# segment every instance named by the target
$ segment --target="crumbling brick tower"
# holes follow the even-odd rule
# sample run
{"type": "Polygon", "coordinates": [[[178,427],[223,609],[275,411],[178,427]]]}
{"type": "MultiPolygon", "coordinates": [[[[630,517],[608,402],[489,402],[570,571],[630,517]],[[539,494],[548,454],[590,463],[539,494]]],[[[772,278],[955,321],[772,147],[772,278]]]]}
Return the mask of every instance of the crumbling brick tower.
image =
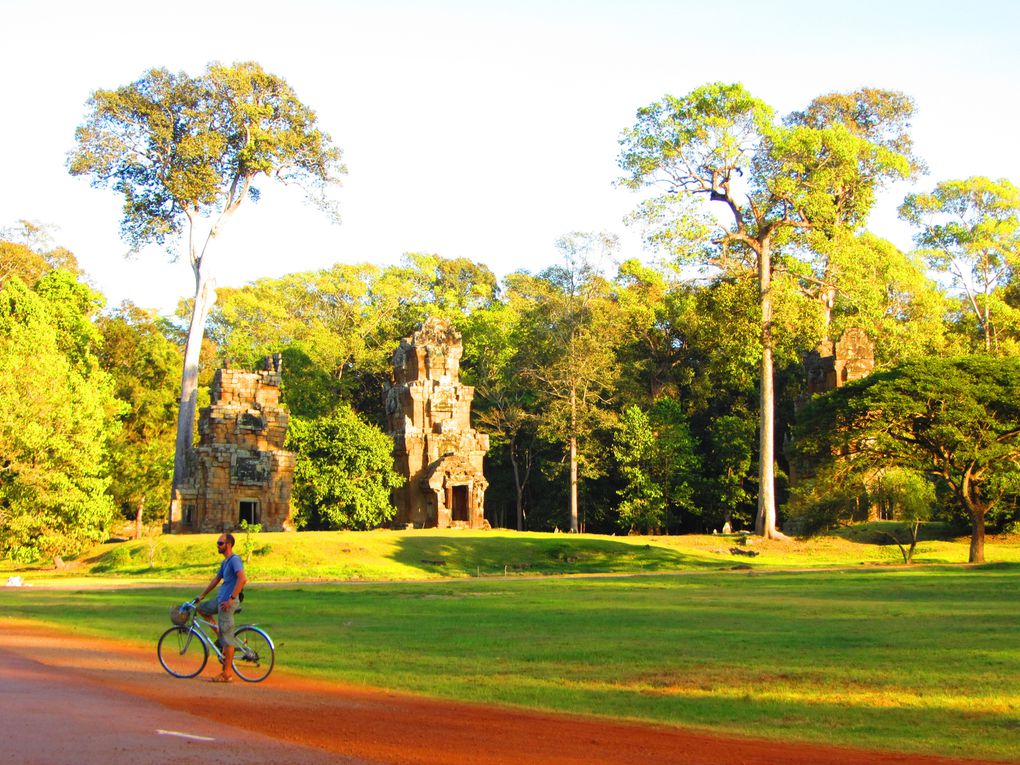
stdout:
{"type": "Polygon", "coordinates": [[[393,437],[395,469],[407,479],[405,485],[393,492],[396,511],[394,523],[397,527],[484,528],[488,526],[484,516],[484,493],[488,484],[483,474],[483,459],[489,448],[489,438],[470,428],[470,412],[474,388],[459,383],[459,362],[463,352],[461,336],[447,321],[433,317],[426,320],[412,336],[403,339],[393,356],[393,382],[385,397],[389,433],[393,437]]]}
{"type": "MultiPolygon", "coordinates": [[[[853,381],[865,378],[873,372],[875,367],[874,344],[862,328],[852,327],[847,329],[837,342],[827,339],[821,342],[816,349],[805,354],[803,361],[807,377],[804,393],[795,403],[795,412],[805,405],[812,396],[840,388],[853,381]]],[[[797,455],[792,442],[788,441],[782,446],[788,461],[788,473],[791,485],[815,475],[816,466],[802,456],[797,455]]]]}
{"type": "Polygon", "coordinates": [[[827,339],[805,356],[804,363],[807,373],[807,396],[823,393],[843,386],[847,383],[867,377],[874,369],[875,364],[873,344],[865,331],[859,328],[851,327],[845,331],[841,338],[835,343],[827,339]]]}
{"type": "Polygon", "coordinates": [[[295,456],[283,449],[290,414],[280,402],[281,358],[276,355],[266,359],[263,370],[255,372],[230,369],[217,369],[211,388],[211,406],[201,410],[199,418],[199,445],[189,452],[188,483],[181,490],[179,515],[172,519],[172,532],[217,532],[234,530],[243,521],[261,525],[265,531],[293,530],[290,520],[290,502],[295,456]]]}

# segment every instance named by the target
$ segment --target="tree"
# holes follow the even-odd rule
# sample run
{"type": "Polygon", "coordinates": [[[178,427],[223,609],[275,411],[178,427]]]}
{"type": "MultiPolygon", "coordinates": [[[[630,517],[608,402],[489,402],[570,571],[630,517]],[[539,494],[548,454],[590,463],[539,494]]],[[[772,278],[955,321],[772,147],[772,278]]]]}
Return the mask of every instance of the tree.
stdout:
{"type": "Polygon", "coordinates": [[[133,84],[114,90],[96,90],[89,99],[86,121],[76,129],[76,147],[69,157],[70,174],[90,176],[95,187],[111,186],[124,197],[121,235],[135,251],[149,244],[165,245],[175,258],[181,238],[195,278],[195,292],[183,366],[174,462],[173,491],[185,480],[186,452],[192,446],[197,396],[198,364],[206,317],[215,300],[215,286],[206,268],[210,245],[246,198],[258,200],[260,175],[303,186],[312,200],[334,216],[335,210],[325,193],[345,170],[340,163],[340,152],[320,129],[314,112],[298,100],[290,86],[280,77],[264,72],[258,64],[249,62],[226,66],[211,63],[199,78],[154,68],[133,84]],[[211,223],[204,232],[200,230],[204,221],[211,223]]]}
{"type": "Polygon", "coordinates": [[[0,554],[27,562],[44,556],[73,555],[106,537],[115,509],[106,491],[109,482],[107,449],[121,406],[114,397],[110,377],[100,369],[95,355],[97,335],[89,320],[99,297],[67,272],[56,271],[45,275],[33,292],[15,275],[0,289],[0,554]]]}
{"type": "MultiPolygon", "coordinates": [[[[856,196],[860,202],[838,205],[829,224],[811,228],[802,239],[803,250],[792,248],[783,265],[799,276],[803,290],[817,301],[822,310],[823,336],[830,336],[829,328],[838,297],[853,299],[863,285],[882,287],[858,280],[861,249],[855,241],[859,233],[856,229],[870,205],[868,200],[888,181],[902,176],[902,165],[890,166],[886,152],[857,152],[857,177],[850,186],[839,190],[850,200],[856,196]]],[[[913,152],[913,142],[908,130],[916,108],[914,100],[900,92],[870,88],[863,88],[849,93],[831,93],[815,98],[804,111],[790,113],[783,124],[821,130],[837,126],[858,138],[882,147],[907,160],[911,178],[927,170],[924,164],[913,152]]]]}
{"type": "Polygon", "coordinates": [[[54,246],[48,229],[41,224],[21,219],[17,225],[0,229],[0,286],[12,275],[17,275],[27,285],[33,285],[47,272],[54,269],[61,269],[73,274],[80,274],[75,255],[64,248],[54,246]]]}
{"type": "Polygon", "coordinates": [[[930,193],[909,194],[900,208],[900,216],[920,229],[914,240],[932,268],[949,275],[952,285],[962,293],[967,306],[976,318],[986,352],[998,351],[999,341],[993,316],[993,305],[1004,311],[1013,310],[1007,304],[995,300],[995,291],[1006,286],[1020,267],[1020,189],[1005,179],[994,181],[981,176],[942,182],[930,193]]]}
{"type": "MultiPolygon", "coordinates": [[[[538,396],[524,374],[527,364],[521,341],[525,328],[526,307],[519,293],[511,291],[506,300],[473,311],[465,320],[463,333],[465,344],[462,362],[462,379],[476,389],[474,417],[479,427],[490,436],[493,449],[488,456],[490,460],[503,449],[510,464],[513,483],[516,527],[519,532],[525,530],[526,512],[525,501],[526,491],[535,462],[536,403],[538,396]]],[[[489,495],[493,488],[490,483],[489,495]]]]}
{"type": "Polygon", "coordinates": [[[685,324],[678,318],[686,312],[691,296],[674,273],[660,267],[645,265],[631,258],[620,265],[614,284],[614,297],[631,326],[633,341],[620,347],[618,355],[621,369],[621,394],[626,400],[653,401],[662,396],[676,393],[676,376],[683,373],[683,359],[686,348],[685,324]]]}
{"type": "Polygon", "coordinates": [[[760,361],[759,496],[756,531],[766,537],[781,536],[776,528],[774,417],[774,275],[785,254],[807,250],[806,234],[813,231],[829,231],[861,223],[873,204],[878,179],[910,174],[910,160],[895,148],[876,142],[852,126],[837,122],[820,127],[804,124],[777,125],[771,109],[740,86],[718,83],[701,87],[682,99],[670,96],[638,111],[636,124],[622,134],[620,164],[627,174],[622,182],[633,189],[657,187],[665,193],[645,201],[639,214],[652,225],[651,243],[666,247],[680,260],[742,276],[755,276],[758,289],[760,361]],[[720,202],[726,224],[712,220],[701,202],[720,202]]]}
{"type": "MultiPolygon", "coordinates": [[[[609,423],[611,416],[606,406],[618,373],[614,350],[623,328],[608,282],[599,272],[598,260],[607,256],[617,245],[612,236],[575,233],[562,238],[557,245],[563,255],[563,264],[546,269],[537,278],[519,273],[509,280],[509,289],[520,294],[528,294],[531,303],[526,321],[527,328],[522,339],[527,355],[523,374],[536,385],[543,404],[539,427],[552,441],[566,445],[569,476],[569,521],[571,533],[580,531],[578,504],[578,481],[584,460],[583,447],[594,430],[609,423]]],[[[594,473],[595,461],[590,453],[587,468],[594,473]]]]}
{"type": "Polygon", "coordinates": [[[845,238],[842,244],[838,299],[831,313],[830,337],[838,337],[847,329],[853,327],[866,328],[874,339],[877,358],[881,366],[889,366],[906,361],[932,356],[949,356],[967,352],[957,338],[949,334],[946,319],[953,307],[942,290],[926,273],[926,265],[916,253],[904,253],[887,241],[865,232],[845,238]]]}
{"type": "MultiPolygon", "coordinates": [[[[822,129],[837,124],[842,125],[855,135],[894,151],[908,159],[912,177],[927,171],[922,160],[913,154],[913,142],[908,130],[917,106],[912,98],[900,92],[873,88],[863,88],[849,93],[830,93],[815,98],[804,111],[791,113],[786,119],[786,124],[822,129]]],[[[881,171],[877,166],[874,170],[881,176],[881,171]]],[[[871,181],[879,179],[872,176],[871,181]]]]}
{"type": "Polygon", "coordinates": [[[711,514],[713,521],[729,522],[734,529],[743,527],[734,522],[748,522],[753,514],[748,511],[753,507],[753,494],[746,488],[750,482],[754,436],[754,423],[752,418],[733,415],[721,415],[709,421],[705,431],[702,477],[699,498],[707,514],[711,514]]]}
{"type": "Polygon", "coordinates": [[[121,418],[121,427],[111,440],[111,494],[118,507],[136,522],[136,536],[140,535],[143,521],[156,521],[163,513],[172,474],[177,388],[175,378],[182,366],[179,348],[165,336],[163,322],[152,314],[126,302],[117,310],[98,319],[98,327],[103,341],[99,356],[103,369],[112,376],[117,397],[129,406],[121,418]]]}
{"type": "Polygon", "coordinates": [[[633,405],[624,409],[614,437],[612,450],[625,483],[618,493],[621,498],[618,523],[625,530],[658,533],[670,527],[670,516],[682,511],[695,511],[693,500],[693,478],[700,473],[700,460],[686,418],[676,400],[662,397],[648,413],[633,405]]]}
{"type": "Polygon", "coordinates": [[[417,253],[405,253],[399,271],[404,275],[411,292],[412,302],[425,307],[429,315],[441,316],[456,321],[475,310],[492,304],[498,293],[498,280],[488,267],[465,258],[448,259],[435,254],[417,253]]]}
{"type": "Polygon", "coordinates": [[[999,511],[1020,496],[1020,358],[963,357],[912,362],[871,376],[815,398],[803,411],[798,426],[797,447],[818,459],[833,462],[842,476],[869,476],[894,467],[926,475],[949,490],[971,519],[972,533],[969,561],[983,563],[986,516],[999,511]]]}
{"type": "Polygon", "coordinates": [[[917,546],[921,524],[930,519],[934,508],[935,492],[933,484],[924,476],[910,471],[894,468],[883,473],[874,484],[871,490],[869,499],[881,507],[883,516],[891,518],[895,517],[904,524],[909,536],[907,541],[901,540],[898,533],[887,531],[879,532],[885,537],[890,539],[899,547],[905,564],[911,564],[917,546]]]}
{"type": "Polygon", "coordinates": [[[393,471],[392,439],[376,427],[365,422],[347,405],[341,404],[330,415],[311,421],[292,419],[286,446],[298,455],[295,469],[293,497],[296,508],[295,520],[298,526],[325,529],[372,529],[391,519],[396,511],[390,499],[391,491],[402,484],[403,478],[393,471]]]}
{"type": "Polygon", "coordinates": [[[300,418],[313,419],[328,414],[353,386],[356,378],[350,374],[359,367],[380,367],[395,342],[394,330],[388,326],[387,306],[378,305],[372,290],[381,277],[381,268],[367,264],[350,265],[338,264],[324,270],[292,274],[276,279],[262,279],[239,289],[220,290],[217,307],[211,312],[209,334],[217,344],[220,357],[225,362],[253,365],[270,353],[281,352],[284,358],[283,379],[291,412],[300,418]]]}
{"type": "MultiPolygon", "coordinates": [[[[675,419],[695,439],[698,468],[690,472],[695,493],[689,505],[672,506],[679,511],[680,528],[701,528],[752,520],[751,503],[756,501],[755,450],[757,385],[754,381],[761,354],[756,351],[755,285],[723,275],[703,282],[682,279],[673,268],[652,269],[629,262],[622,264],[617,281],[619,300],[624,306],[633,302],[645,308],[635,312],[635,341],[623,344],[618,354],[622,376],[618,394],[622,400],[648,407],[660,434],[667,420],[675,419]],[[660,418],[657,410],[664,407],[677,411],[677,418],[660,418]]],[[[803,348],[813,342],[814,325],[807,326],[799,316],[808,305],[789,278],[779,276],[776,298],[776,318],[783,331],[777,334],[776,364],[797,363],[803,348]]]]}
{"type": "Polygon", "coordinates": [[[613,452],[624,480],[624,486],[620,489],[619,524],[625,530],[658,533],[666,523],[667,503],[661,486],[652,477],[654,457],[655,437],[648,415],[636,406],[631,406],[623,411],[613,442],[613,452]]]}

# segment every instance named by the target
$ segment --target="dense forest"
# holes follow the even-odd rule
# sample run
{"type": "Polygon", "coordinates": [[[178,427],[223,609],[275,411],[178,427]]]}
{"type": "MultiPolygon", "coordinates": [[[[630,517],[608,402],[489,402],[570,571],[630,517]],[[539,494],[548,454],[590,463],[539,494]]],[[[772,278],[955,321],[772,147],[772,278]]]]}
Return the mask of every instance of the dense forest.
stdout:
{"type": "MultiPolygon", "coordinates": [[[[448,318],[463,335],[462,380],[475,388],[474,426],[492,438],[486,465],[486,517],[494,528],[671,534],[758,526],[759,533],[810,533],[853,518],[894,517],[959,521],[976,535],[1018,524],[1020,488],[1020,191],[1008,181],[979,178],[931,182],[909,142],[910,98],[871,89],[819,97],[802,111],[780,118],[737,86],[713,85],[645,107],[620,140],[621,185],[635,191],[634,223],[646,233],[648,258],[621,260],[612,233],[573,231],[556,242],[558,258],[539,272],[516,271],[499,278],[482,262],[411,252],[396,266],[348,263],[217,290],[214,304],[203,307],[196,404],[201,406],[214,370],[221,365],[256,368],[267,354],[282,353],[284,396],[294,421],[291,448],[299,454],[295,516],[304,529],[386,525],[387,507],[355,522],[313,485],[325,478],[319,462],[349,451],[386,453],[384,401],[393,350],[428,316],[448,318]],[[873,375],[810,401],[804,355],[851,328],[863,329],[875,347],[873,375]],[[916,184],[899,211],[915,228],[917,249],[907,253],[867,231],[867,216],[885,183],[907,179],[916,184]],[[578,475],[576,504],[571,503],[571,467],[578,475]]],[[[106,306],[68,252],[55,245],[38,226],[24,223],[5,228],[0,246],[0,554],[22,560],[75,553],[103,538],[116,520],[140,518],[153,525],[165,517],[173,472],[182,366],[196,300],[185,298],[175,316],[159,316],[132,305],[106,306]]]]}

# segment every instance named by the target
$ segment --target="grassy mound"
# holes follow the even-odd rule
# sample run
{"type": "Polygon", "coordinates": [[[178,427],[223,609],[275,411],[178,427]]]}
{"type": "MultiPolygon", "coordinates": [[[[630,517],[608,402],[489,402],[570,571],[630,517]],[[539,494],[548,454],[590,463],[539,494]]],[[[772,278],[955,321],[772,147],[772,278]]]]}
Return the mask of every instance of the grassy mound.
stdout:
{"type": "MultiPolygon", "coordinates": [[[[769,541],[741,534],[638,537],[453,530],[237,534],[236,550],[244,559],[252,581],[401,581],[451,578],[646,573],[744,568],[761,569],[834,567],[901,564],[903,558],[884,532],[891,530],[881,524],[868,524],[805,540],[769,541]]],[[[33,582],[80,577],[109,579],[113,581],[201,581],[209,578],[220,561],[214,542],[217,535],[167,535],[102,544],[59,570],[50,565],[17,566],[9,562],[0,564],[0,572],[33,582]]],[[[934,523],[925,530],[915,555],[915,564],[942,564],[967,562],[968,538],[952,538],[950,529],[934,523]]],[[[1020,540],[989,539],[986,554],[989,561],[1020,562],[1020,540]]]]}

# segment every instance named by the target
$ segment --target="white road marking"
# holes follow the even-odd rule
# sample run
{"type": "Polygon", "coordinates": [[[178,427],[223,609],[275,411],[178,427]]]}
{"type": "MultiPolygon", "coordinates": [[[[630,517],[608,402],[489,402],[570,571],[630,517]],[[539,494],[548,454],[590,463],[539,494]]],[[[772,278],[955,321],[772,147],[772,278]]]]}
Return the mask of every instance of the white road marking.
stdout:
{"type": "Polygon", "coordinates": [[[201,741],[215,741],[215,738],[208,737],[185,733],[177,731],[170,731],[159,729],[155,732],[160,735],[166,735],[201,741]]]}

